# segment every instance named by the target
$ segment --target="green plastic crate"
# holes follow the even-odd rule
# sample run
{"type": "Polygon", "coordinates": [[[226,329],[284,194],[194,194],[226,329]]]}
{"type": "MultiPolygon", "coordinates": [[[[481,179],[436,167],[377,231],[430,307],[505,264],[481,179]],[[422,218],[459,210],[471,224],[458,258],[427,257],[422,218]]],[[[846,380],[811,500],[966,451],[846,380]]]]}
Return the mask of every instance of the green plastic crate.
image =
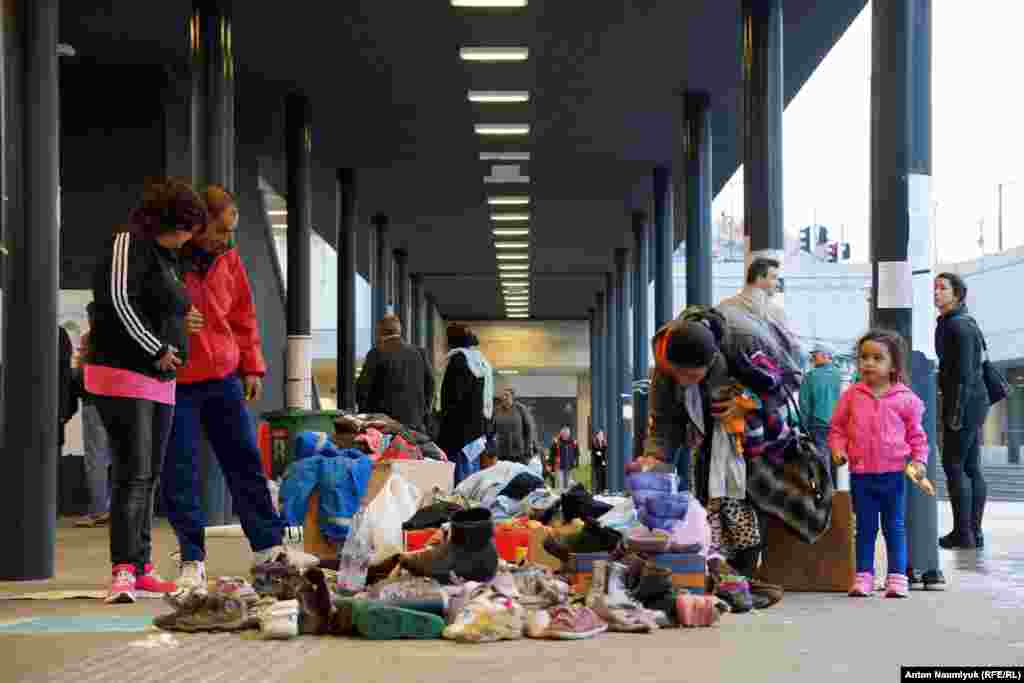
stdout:
{"type": "Polygon", "coordinates": [[[270,429],[271,457],[271,477],[276,480],[281,476],[294,459],[295,441],[299,433],[307,431],[324,432],[333,436],[335,419],[345,413],[340,410],[312,410],[289,409],[263,413],[262,418],[267,421],[270,429]]]}

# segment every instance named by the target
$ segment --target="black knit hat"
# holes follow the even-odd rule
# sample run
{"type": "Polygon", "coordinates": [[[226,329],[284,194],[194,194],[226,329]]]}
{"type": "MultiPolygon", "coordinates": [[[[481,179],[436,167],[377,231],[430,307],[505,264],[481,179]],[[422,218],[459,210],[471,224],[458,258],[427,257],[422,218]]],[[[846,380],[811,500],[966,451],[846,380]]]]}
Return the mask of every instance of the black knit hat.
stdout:
{"type": "Polygon", "coordinates": [[[666,359],[674,365],[684,368],[704,368],[711,364],[718,349],[714,334],[707,326],[699,322],[688,321],[682,323],[668,332],[669,336],[666,347],[666,359]]]}

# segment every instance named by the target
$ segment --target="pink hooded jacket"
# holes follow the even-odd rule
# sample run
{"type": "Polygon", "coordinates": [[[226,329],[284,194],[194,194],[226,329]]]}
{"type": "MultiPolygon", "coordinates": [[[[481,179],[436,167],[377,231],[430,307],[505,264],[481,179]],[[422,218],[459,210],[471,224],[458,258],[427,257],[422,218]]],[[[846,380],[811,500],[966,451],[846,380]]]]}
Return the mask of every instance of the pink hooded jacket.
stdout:
{"type": "Polygon", "coordinates": [[[861,382],[849,388],[841,397],[835,409],[829,428],[828,446],[843,451],[848,455],[851,474],[871,474],[901,472],[910,458],[915,462],[927,464],[929,450],[927,436],[922,427],[924,404],[905,384],[894,384],[881,398],[876,398],[870,388],[861,382]]]}

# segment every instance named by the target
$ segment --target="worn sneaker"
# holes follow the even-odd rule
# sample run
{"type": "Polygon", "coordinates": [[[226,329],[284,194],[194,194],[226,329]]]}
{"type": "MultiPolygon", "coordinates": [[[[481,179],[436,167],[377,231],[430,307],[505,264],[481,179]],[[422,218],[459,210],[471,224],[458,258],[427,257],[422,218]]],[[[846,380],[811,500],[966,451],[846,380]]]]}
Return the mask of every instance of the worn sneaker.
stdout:
{"type": "Polygon", "coordinates": [[[930,570],[923,573],[922,580],[924,590],[929,591],[945,591],[947,583],[943,573],[941,570],[930,570]]]}
{"type": "Polygon", "coordinates": [[[874,578],[872,573],[868,572],[857,572],[853,585],[848,594],[851,597],[871,597],[873,590],[874,578]]]}
{"type": "Polygon", "coordinates": [[[909,594],[909,583],[906,574],[889,574],[887,578],[886,589],[886,598],[906,598],[909,594]]]}
{"type": "Polygon", "coordinates": [[[154,619],[154,624],[162,629],[189,632],[218,631],[233,631],[245,628],[249,622],[247,608],[245,602],[238,598],[214,593],[209,595],[199,608],[192,612],[180,611],[165,618],[154,619]]]}
{"type": "Polygon", "coordinates": [[[136,581],[135,566],[128,564],[121,564],[113,566],[112,573],[113,577],[110,589],[104,601],[108,604],[121,604],[134,603],[136,600],[136,581]]]}
{"type": "Polygon", "coordinates": [[[591,638],[609,629],[608,624],[599,617],[592,609],[585,607],[560,606],[549,610],[550,618],[550,623],[544,633],[544,637],[552,639],[567,640],[575,640],[591,638]]]}
{"type": "Polygon", "coordinates": [[[174,593],[177,589],[175,582],[163,579],[155,570],[152,564],[146,564],[144,567],[145,573],[136,577],[136,592],[150,596],[161,596],[174,593]]]}
{"type": "Polygon", "coordinates": [[[176,584],[179,591],[189,591],[198,588],[207,588],[208,578],[204,561],[186,561],[180,563],[179,574],[176,584]]]}
{"type": "Polygon", "coordinates": [[[253,568],[272,562],[281,562],[296,568],[301,573],[311,568],[319,566],[320,560],[317,556],[303,552],[287,546],[281,545],[258,551],[253,551],[253,568]]]}

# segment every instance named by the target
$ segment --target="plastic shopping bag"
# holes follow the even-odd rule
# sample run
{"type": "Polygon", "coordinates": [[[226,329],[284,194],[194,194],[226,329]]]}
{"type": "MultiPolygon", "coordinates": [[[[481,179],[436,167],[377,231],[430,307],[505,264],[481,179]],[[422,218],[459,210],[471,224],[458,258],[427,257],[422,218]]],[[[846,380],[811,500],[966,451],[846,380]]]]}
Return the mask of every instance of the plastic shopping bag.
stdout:
{"type": "Polygon", "coordinates": [[[675,522],[671,530],[670,547],[685,547],[700,546],[700,554],[706,556],[708,548],[711,542],[711,532],[707,517],[707,512],[695,497],[690,497],[685,517],[681,520],[675,522]]]}
{"type": "Polygon", "coordinates": [[[370,527],[366,520],[364,512],[360,511],[354,515],[349,533],[338,554],[339,566],[337,577],[337,587],[339,591],[355,594],[365,590],[368,572],[374,551],[373,543],[370,533],[370,527]]]}
{"type": "Polygon", "coordinates": [[[626,501],[616,506],[597,520],[600,525],[606,528],[619,531],[628,530],[638,525],[638,514],[632,499],[627,499],[626,501]]]}
{"type": "Polygon", "coordinates": [[[366,506],[365,519],[374,548],[372,563],[376,564],[402,552],[404,548],[402,525],[417,512],[421,494],[418,488],[399,474],[392,472],[379,494],[366,506]]]}

